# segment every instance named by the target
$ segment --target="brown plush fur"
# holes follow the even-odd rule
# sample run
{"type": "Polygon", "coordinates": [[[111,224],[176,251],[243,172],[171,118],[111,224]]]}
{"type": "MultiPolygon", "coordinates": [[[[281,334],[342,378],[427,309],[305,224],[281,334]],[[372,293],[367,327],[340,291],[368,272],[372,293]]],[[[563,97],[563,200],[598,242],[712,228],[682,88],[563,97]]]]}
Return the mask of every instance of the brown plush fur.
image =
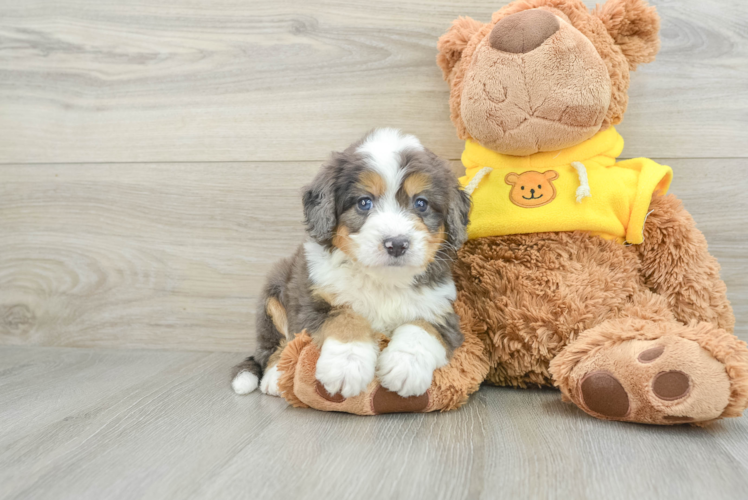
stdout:
{"type": "Polygon", "coordinates": [[[309,407],[297,397],[294,392],[294,386],[295,374],[301,354],[305,347],[312,344],[312,339],[305,330],[300,333],[282,349],[280,358],[277,366],[280,373],[278,384],[278,388],[282,397],[284,397],[292,406],[304,408],[309,407]]]}
{"type": "Polygon", "coordinates": [[[457,306],[471,311],[474,323],[468,328],[484,339],[492,367],[486,379],[494,384],[524,387],[531,385],[552,385],[552,378],[548,368],[549,363],[568,343],[573,341],[584,331],[608,319],[626,315],[647,314],[651,317],[672,318],[664,301],[647,290],[638,272],[639,264],[635,254],[620,244],[580,232],[531,234],[481,238],[469,241],[459,253],[454,272],[458,293],[457,306]]]}
{"type": "Polygon", "coordinates": [[[729,332],[733,331],[735,321],[731,307],[726,297],[726,287],[719,275],[720,266],[715,258],[709,254],[706,240],[701,232],[696,229],[694,220],[674,195],[663,197],[654,197],[650,207],[651,213],[645,225],[644,242],[634,247],[639,257],[642,268],[641,273],[648,288],[666,299],[669,307],[679,322],[688,323],[695,320],[709,322],[729,332]]]}
{"type": "Polygon", "coordinates": [[[524,387],[531,385],[557,385],[566,397],[588,411],[580,397],[578,385],[583,375],[603,366],[624,385],[634,408],[623,420],[665,424],[709,421],[721,417],[738,416],[748,404],[748,353],[745,344],[729,333],[734,321],[715,259],[708,254],[706,242],[677,198],[656,196],[650,206],[653,211],[646,222],[644,245],[628,247],[580,232],[531,234],[471,240],[459,253],[455,274],[459,292],[455,308],[471,311],[465,332],[474,333],[483,340],[492,366],[486,379],[494,384],[524,387]],[[665,363],[686,372],[698,389],[677,404],[664,405],[644,389],[665,363]],[[615,349],[633,349],[622,345],[631,340],[658,340],[667,347],[659,363],[644,367],[633,355],[623,358],[615,349]],[[695,343],[693,347],[676,345],[677,341],[695,343]]]}
{"type": "Polygon", "coordinates": [[[620,47],[629,64],[631,70],[635,70],[637,65],[654,61],[656,55],[660,47],[659,33],[660,21],[654,7],[648,6],[640,0],[623,0],[599,5],[593,10],[592,14],[601,20],[618,47],[620,47]]]}
{"type": "Polygon", "coordinates": [[[659,48],[659,19],[654,9],[648,6],[641,0],[611,0],[591,13],[581,0],[518,0],[505,6],[494,14],[490,23],[484,25],[469,18],[459,18],[438,43],[439,54],[436,59],[450,85],[450,100],[451,118],[461,139],[473,139],[463,120],[461,109],[465,79],[469,71],[475,71],[472,65],[475,51],[483,44],[497,22],[508,16],[528,9],[541,8],[562,14],[567,21],[591,42],[607,69],[610,80],[610,102],[603,120],[599,125],[599,130],[605,130],[610,126],[620,123],[627,106],[630,71],[635,69],[637,64],[652,61],[659,48]]]}

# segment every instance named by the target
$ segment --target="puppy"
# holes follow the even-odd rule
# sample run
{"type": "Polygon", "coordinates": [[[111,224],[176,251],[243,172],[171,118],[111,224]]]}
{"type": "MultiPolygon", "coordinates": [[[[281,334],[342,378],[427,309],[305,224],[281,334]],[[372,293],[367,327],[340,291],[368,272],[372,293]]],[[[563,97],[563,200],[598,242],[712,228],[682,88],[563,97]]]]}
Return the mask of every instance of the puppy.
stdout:
{"type": "Polygon", "coordinates": [[[423,394],[431,385],[434,370],[446,364],[463,339],[452,304],[457,295],[450,268],[457,249],[466,241],[470,198],[462,191],[447,162],[425,149],[415,137],[392,129],[376,129],[341,153],[334,153],[302,195],[308,240],[288,259],[281,261],[270,273],[257,313],[258,346],[254,355],[234,368],[233,387],[237,394],[251,393],[259,384],[263,393],[279,396],[277,362],[284,345],[305,328],[321,350],[315,376],[332,396],[339,393],[347,399],[364,391],[376,374],[384,387],[405,397],[423,394]],[[376,333],[383,333],[391,338],[387,348],[380,353],[376,333]]]}

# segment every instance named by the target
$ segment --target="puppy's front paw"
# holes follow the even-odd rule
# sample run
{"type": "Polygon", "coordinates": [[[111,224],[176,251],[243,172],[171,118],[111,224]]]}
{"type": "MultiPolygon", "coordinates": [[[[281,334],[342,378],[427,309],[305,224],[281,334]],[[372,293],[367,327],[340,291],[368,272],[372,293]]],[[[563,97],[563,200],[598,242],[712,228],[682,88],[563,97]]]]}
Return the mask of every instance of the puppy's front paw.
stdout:
{"type": "Polygon", "coordinates": [[[316,367],[316,377],[323,385],[330,395],[339,393],[346,399],[357,395],[364,391],[368,385],[374,378],[378,348],[374,342],[349,342],[343,343],[329,337],[324,343],[316,367]]]}
{"type": "Polygon", "coordinates": [[[395,330],[391,341],[378,359],[377,375],[383,387],[403,397],[417,396],[425,393],[431,385],[434,370],[448,363],[446,348],[433,336],[417,325],[403,325],[395,330]]]}

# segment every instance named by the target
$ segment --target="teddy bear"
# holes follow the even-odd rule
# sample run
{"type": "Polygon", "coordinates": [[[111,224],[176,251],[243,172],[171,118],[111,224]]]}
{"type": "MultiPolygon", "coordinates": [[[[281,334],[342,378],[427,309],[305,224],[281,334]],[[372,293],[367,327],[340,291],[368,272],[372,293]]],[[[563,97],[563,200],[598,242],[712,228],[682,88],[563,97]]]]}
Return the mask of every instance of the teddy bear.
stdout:
{"type": "Polygon", "coordinates": [[[581,0],[516,0],[497,11],[488,24],[460,17],[438,42],[438,62],[449,85],[451,118],[459,137],[467,142],[461,159],[467,174],[461,181],[472,197],[468,243],[460,250],[454,271],[463,328],[482,340],[490,367],[485,381],[502,387],[552,386],[589,415],[603,419],[655,424],[702,423],[740,415],[748,404],[748,348],[732,333],[735,321],[716,259],[709,254],[706,240],[678,199],[667,193],[673,174],[670,168],[644,158],[619,161],[624,141],[613,126],[621,122],[627,103],[630,71],[653,60],[659,48],[659,17],[644,0],[610,0],[590,12],[581,0]]]}
{"type": "Polygon", "coordinates": [[[659,17],[644,0],[610,0],[590,12],[581,0],[516,0],[497,11],[486,24],[461,16],[439,40],[437,61],[450,88],[451,119],[465,146],[462,159],[467,174],[460,180],[472,199],[468,242],[459,250],[453,272],[458,294],[454,305],[465,339],[448,365],[435,371],[432,387],[423,395],[404,399],[380,386],[376,378],[361,395],[347,399],[327,393],[313,375],[319,351],[303,331],[279,353],[280,392],[292,405],[367,415],[395,412],[445,411],[459,408],[483,382],[508,387],[555,386],[565,399],[595,418],[654,424],[706,423],[720,418],[740,416],[748,404],[748,347],[732,334],[735,322],[716,259],[709,254],[706,240],[678,199],[668,193],[673,169],[645,158],[618,161],[624,141],[613,126],[621,122],[627,105],[630,74],[640,64],[651,62],[659,49],[659,17]]]}

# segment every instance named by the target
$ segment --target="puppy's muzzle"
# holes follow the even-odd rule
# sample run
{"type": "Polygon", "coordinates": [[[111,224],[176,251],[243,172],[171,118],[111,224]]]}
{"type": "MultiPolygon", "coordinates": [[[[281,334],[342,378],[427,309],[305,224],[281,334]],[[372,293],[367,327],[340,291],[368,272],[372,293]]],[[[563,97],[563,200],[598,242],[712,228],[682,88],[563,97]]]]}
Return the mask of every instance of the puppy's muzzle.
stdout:
{"type": "Polygon", "coordinates": [[[386,250],[389,255],[395,257],[399,257],[405,254],[410,245],[410,241],[408,237],[400,235],[395,237],[385,239],[383,243],[386,250]]]}

